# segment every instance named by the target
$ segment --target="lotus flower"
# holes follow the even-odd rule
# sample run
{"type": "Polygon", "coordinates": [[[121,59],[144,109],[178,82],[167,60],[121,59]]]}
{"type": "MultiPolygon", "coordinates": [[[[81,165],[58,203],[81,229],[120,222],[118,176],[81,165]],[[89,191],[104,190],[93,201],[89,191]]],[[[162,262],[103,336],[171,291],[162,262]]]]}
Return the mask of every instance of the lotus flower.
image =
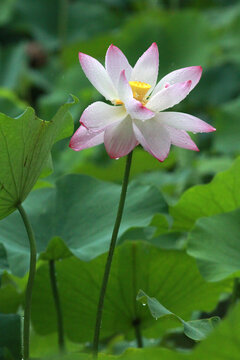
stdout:
{"type": "Polygon", "coordinates": [[[129,154],[139,143],[147,151],[162,162],[168,155],[171,144],[191,150],[199,151],[196,145],[186,131],[195,132],[210,132],[215,130],[212,126],[194,116],[179,112],[164,111],[182,101],[196,85],[199,81],[203,70],[200,66],[187,67],[172,72],[165,76],[157,83],[159,59],[157,43],[153,43],[149,48],[138,60],[133,69],[120,49],[113,45],[108,48],[105,61],[105,67],[91,56],[79,52],[80,63],[86,76],[93,85],[112,105],[99,101],[93,103],[85,109],[80,119],[81,126],[74,134],[70,142],[70,147],[76,151],[95,146],[104,142],[106,150],[111,158],[119,158],[129,154]]]}

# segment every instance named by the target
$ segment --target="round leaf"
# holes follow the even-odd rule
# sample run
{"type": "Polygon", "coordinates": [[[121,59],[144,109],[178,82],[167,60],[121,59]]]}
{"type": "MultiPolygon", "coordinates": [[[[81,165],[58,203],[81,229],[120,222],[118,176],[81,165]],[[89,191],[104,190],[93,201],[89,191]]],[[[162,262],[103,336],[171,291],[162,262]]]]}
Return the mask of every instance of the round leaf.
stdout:
{"type": "MultiPolygon", "coordinates": [[[[119,333],[128,334],[131,338],[134,333],[133,323],[138,319],[144,332],[144,336],[159,336],[170,327],[169,322],[157,322],[150,315],[148,310],[135,300],[140,288],[144,288],[150,294],[156,297],[169,309],[185,319],[189,319],[192,311],[197,310],[210,311],[215,307],[220,294],[227,286],[223,283],[206,283],[199,274],[194,260],[187,256],[184,252],[160,250],[147,243],[139,242],[126,242],[117,248],[114,258],[104,306],[104,313],[101,331],[102,339],[119,333]]],[[[74,257],[68,258],[56,263],[56,270],[63,313],[65,331],[70,340],[77,342],[82,341],[92,341],[97,306],[101,282],[106,259],[105,254],[89,262],[84,262],[74,257]]],[[[33,293],[32,314],[33,325],[36,331],[42,335],[56,331],[56,319],[49,279],[49,270],[47,264],[38,269],[33,293]]]]}
{"type": "Polygon", "coordinates": [[[69,108],[78,100],[72,98],[71,101],[62,106],[51,121],[44,121],[36,117],[34,110],[30,107],[19,117],[15,119],[7,116],[4,114],[0,114],[0,166],[1,170],[0,177],[0,219],[5,217],[15,210],[17,205],[24,201],[36,182],[49,156],[50,151],[55,141],[71,134],[72,128],[72,120],[68,112],[69,108]]]}
{"type": "MultiPolygon", "coordinates": [[[[87,261],[108,250],[111,235],[119,201],[121,186],[115,184],[103,182],[83,175],[68,175],[60,179],[56,184],[56,188],[46,188],[33,191],[24,204],[25,209],[35,232],[38,252],[45,252],[50,240],[56,237],[61,238],[71,253],[80,258],[87,261]]],[[[160,192],[155,187],[134,183],[130,183],[128,190],[124,213],[119,233],[119,238],[128,228],[136,226],[148,226],[155,213],[167,211],[167,205],[160,192]]],[[[21,276],[27,271],[29,259],[29,247],[26,232],[18,212],[1,221],[0,242],[4,243],[7,253],[10,267],[13,272],[21,276]]],[[[52,259],[57,259],[55,254],[52,259]]]]}
{"type": "Polygon", "coordinates": [[[193,229],[189,234],[188,251],[189,254],[198,260],[199,268],[202,275],[209,281],[217,281],[225,278],[231,275],[236,275],[240,270],[240,209],[229,213],[221,214],[206,218],[199,219],[193,229]]]}

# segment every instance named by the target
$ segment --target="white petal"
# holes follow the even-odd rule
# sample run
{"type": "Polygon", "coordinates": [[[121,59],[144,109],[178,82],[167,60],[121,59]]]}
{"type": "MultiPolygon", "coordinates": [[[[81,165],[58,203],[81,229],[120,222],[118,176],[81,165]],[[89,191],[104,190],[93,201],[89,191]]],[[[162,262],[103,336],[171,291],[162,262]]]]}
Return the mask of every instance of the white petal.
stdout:
{"type": "Polygon", "coordinates": [[[197,133],[210,132],[217,130],[216,129],[207,123],[203,121],[198,118],[188,114],[177,112],[162,112],[156,115],[156,119],[159,123],[168,125],[175,128],[193,132],[193,133],[197,133]]]}
{"type": "Polygon", "coordinates": [[[166,84],[171,85],[180,82],[184,82],[190,80],[192,81],[190,91],[196,86],[199,81],[201,77],[202,71],[202,67],[200,66],[192,66],[190,67],[182,68],[174,71],[168,74],[159,81],[152,94],[153,95],[154,95],[159,91],[165,87],[166,84]]]}
{"type": "Polygon", "coordinates": [[[118,122],[124,119],[127,115],[126,110],[124,106],[114,106],[101,102],[95,102],[87,107],[84,111],[79,121],[87,128],[93,130],[100,130],[105,128],[109,125],[113,123],[118,122]]]}
{"type": "Polygon", "coordinates": [[[152,89],[153,89],[156,83],[158,75],[159,57],[158,48],[156,43],[153,43],[148,49],[148,50],[144,52],[142,56],[139,58],[132,71],[131,77],[131,81],[139,81],[147,83],[151,85],[152,89]]]}
{"type": "Polygon", "coordinates": [[[81,53],[79,53],[79,60],[83,70],[85,74],[89,80],[98,91],[108,100],[113,100],[117,99],[117,92],[106,70],[103,66],[102,64],[92,57],[88,55],[81,53]]]}
{"type": "Polygon", "coordinates": [[[188,94],[190,90],[191,84],[191,80],[181,83],[177,83],[173,85],[168,86],[161,90],[153,96],[151,96],[146,106],[153,111],[159,112],[171,107],[177,104],[185,98],[188,94]]]}
{"type": "Polygon", "coordinates": [[[170,136],[171,142],[174,145],[183,148],[196,151],[199,151],[198,147],[196,145],[186,131],[178,129],[176,129],[172,127],[165,126],[170,136]]]}
{"type": "Polygon", "coordinates": [[[127,111],[132,118],[132,119],[136,119],[145,120],[149,119],[155,115],[156,114],[144,106],[143,107],[142,103],[133,98],[133,93],[128,81],[127,80],[125,75],[125,71],[123,70],[120,75],[119,82],[118,91],[120,100],[123,102],[125,106],[127,111]]]}
{"type": "Polygon", "coordinates": [[[133,93],[130,85],[127,79],[126,80],[125,70],[122,70],[120,74],[118,86],[118,94],[120,99],[124,104],[128,102],[133,99],[133,93]]]}
{"type": "Polygon", "coordinates": [[[80,126],[77,130],[72,137],[70,142],[69,147],[76,151],[79,151],[88,148],[93,147],[102,143],[103,143],[104,139],[104,133],[103,131],[99,132],[94,132],[94,133],[87,130],[84,126],[80,126]]]}
{"type": "Polygon", "coordinates": [[[122,157],[126,155],[134,149],[138,144],[138,143],[134,134],[132,126],[132,121],[130,117],[128,117],[121,122],[117,124],[110,125],[105,131],[104,136],[104,141],[106,150],[111,158],[118,158],[122,157]]]}
{"type": "Polygon", "coordinates": [[[125,69],[125,74],[127,79],[130,80],[130,76],[132,71],[132,68],[128,62],[127,58],[125,56],[119,48],[113,45],[111,45],[108,49],[106,55],[105,63],[106,69],[116,89],[118,88],[118,84],[121,71],[125,69]]]}
{"type": "Polygon", "coordinates": [[[146,150],[160,161],[164,161],[168,155],[170,148],[171,143],[170,138],[168,132],[164,127],[164,126],[160,124],[154,118],[144,122],[138,120],[134,120],[133,126],[136,137],[138,141],[144,148],[146,150]]]}

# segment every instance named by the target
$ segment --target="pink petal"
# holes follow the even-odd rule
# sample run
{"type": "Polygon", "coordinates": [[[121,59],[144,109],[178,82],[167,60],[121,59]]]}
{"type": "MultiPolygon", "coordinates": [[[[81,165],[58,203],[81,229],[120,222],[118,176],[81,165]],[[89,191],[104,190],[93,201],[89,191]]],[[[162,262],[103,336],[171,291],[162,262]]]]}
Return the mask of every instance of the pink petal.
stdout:
{"type": "Polygon", "coordinates": [[[180,82],[184,82],[190,80],[192,81],[190,91],[196,86],[200,79],[202,74],[202,67],[200,66],[190,66],[192,67],[188,67],[176,70],[168,74],[159,81],[159,82],[155,88],[152,95],[154,95],[159,91],[164,88],[166,84],[170,84],[171,85],[180,82]]]}
{"type": "Polygon", "coordinates": [[[117,47],[113,45],[111,45],[108,49],[106,55],[105,63],[106,69],[116,89],[118,88],[118,84],[121,71],[125,69],[126,78],[130,80],[130,76],[132,71],[132,68],[129,63],[127,59],[120,49],[117,47]]]}
{"type": "Polygon", "coordinates": [[[87,107],[84,111],[79,121],[87,128],[93,130],[100,130],[105,128],[112,123],[120,121],[124,119],[127,115],[126,111],[124,106],[113,106],[99,101],[92,104],[87,107]]]}
{"type": "Polygon", "coordinates": [[[163,162],[168,155],[170,148],[171,143],[169,134],[167,130],[153,118],[149,120],[144,122],[136,120],[134,120],[133,127],[135,135],[138,141],[144,148],[146,150],[160,161],[163,162]]]}
{"type": "Polygon", "coordinates": [[[158,111],[156,112],[162,111],[175,105],[182,101],[188,94],[190,90],[191,86],[191,80],[188,81],[174,84],[174,85],[167,86],[161,90],[153,96],[150,97],[150,99],[147,104],[147,107],[153,111],[158,111]]]}
{"type": "Polygon", "coordinates": [[[156,115],[156,118],[159,123],[162,123],[175,128],[193,132],[194,133],[211,132],[216,130],[216,129],[207,123],[203,121],[198,118],[188,114],[177,112],[160,112],[160,113],[156,115]]]}
{"type": "Polygon", "coordinates": [[[120,75],[118,89],[119,97],[124,104],[126,108],[127,111],[133,119],[136,119],[145,120],[149,119],[155,115],[155,113],[148,109],[140,102],[133,98],[133,93],[128,81],[127,80],[125,75],[125,71],[123,70],[120,75]]]}
{"type": "Polygon", "coordinates": [[[106,150],[111,158],[118,158],[122,157],[126,155],[130,152],[136,147],[138,143],[134,134],[132,126],[132,121],[130,117],[126,117],[128,118],[117,124],[110,125],[105,131],[104,136],[104,142],[106,150]]]}
{"type": "Polygon", "coordinates": [[[156,83],[158,75],[159,57],[158,48],[156,43],[153,43],[143,54],[138,60],[134,67],[132,71],[131,77],[131,81],[139,81],[144,82],[150,85],[151,85],[152,89],[153,89],[156,83]]]}
{"type": "Polygon", "coordinates": [[[98,91],[108,100],[113,100],[117,99],[117,93],[111,80],[107,72],[101,63],[97,61],[97,60],[90,56],[80,52],[79,55],[79,60],[83,70],[85,74],[89,80],[98,91]]]}
{"type": "Polygon", "coordinates": [[[171,142],[174,145],[183,148],[196,151],[200,151],[199,150],[197,146],[193,141],[186,131],[182,130],[176,129],[172,127],[165,126],[170,136],[171,142]]]}
{"type": "Polygon", "coordinates": [[[103,143],[104,139],[104,132],[91,132],[87,130],[84,126],[80,126],[77,130],[72,137],[70,142],[69,147],[76,151],[79,151],[88,148],[93,147],[102,143],[103,143]]]}

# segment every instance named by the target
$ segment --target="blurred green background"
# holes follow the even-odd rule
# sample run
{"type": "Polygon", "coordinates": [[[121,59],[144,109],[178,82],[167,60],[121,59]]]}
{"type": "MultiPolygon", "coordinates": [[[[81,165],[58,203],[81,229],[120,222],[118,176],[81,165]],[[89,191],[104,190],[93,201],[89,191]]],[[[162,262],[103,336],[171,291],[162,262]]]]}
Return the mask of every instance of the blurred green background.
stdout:
{"type": "MultiPolygon", "coordinates": [[[[138,58],[154,41],[158,43],[160,58],[159,78],[171,71],[183,67],[194,65],[201,65],[204,71],[200,83],[182,104],[178,105],[174,109],[195,115],[214,125],[217,129],[216,134],[202,134],[193,136],[201,150],[200,154],[173,147],[170,157],[162,165],[141,149],[137,149],[133,166],[132,177],[138,177],[141,181],[155,184],[161,188],[170,203],[175,201],[183,190],[196,183],[208,182],[216,172],[227,169],[240,149],[239,141],[240,123],[239,119],[240,101],[240,5],[238,0],[71,0],[2,0],[0,6],[0,111],[12,116],[17,116],[29,105],[35,108],[39,117],[49,121],[60,105],[66,101],[70,93],[79,97],[80,101],[72,111],[76,129],[81,114],[85,107],[101,97],[85,77],[78,62],[78,51],[85,52],[103,62],[107,48],[112,43],[120,47],[133,66],[138,58]]],[[[103,145],[77,154],[68,148],[68,139],[54,147],[54,157],[55,177],[67,173],[84,173],[103,179],[119,182],[122,176],[123,160],[113,162],[106,154],[103,145]]]]}

